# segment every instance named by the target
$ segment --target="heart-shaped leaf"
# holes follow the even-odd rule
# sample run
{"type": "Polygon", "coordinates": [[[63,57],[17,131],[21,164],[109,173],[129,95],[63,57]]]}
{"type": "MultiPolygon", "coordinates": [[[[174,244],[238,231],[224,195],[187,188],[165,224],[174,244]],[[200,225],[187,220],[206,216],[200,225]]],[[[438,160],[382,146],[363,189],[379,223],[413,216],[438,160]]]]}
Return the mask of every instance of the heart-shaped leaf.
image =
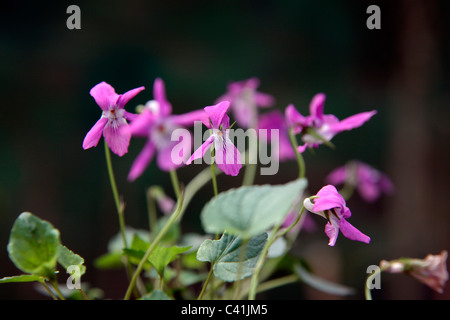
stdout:
{"type": "Polygon", "coordinates": [[[267,239],[267,234],[265,232],[246,241],[244,241],[241,237],[225,234],[218,240],[212,240],[208,239],[204,241],[197,251],[197,258],[199,261],[210,262],[213,266],[213,271],[215,276],[220,279],[228,282],[240,280],[251,275],[257,262],[259,254],[262,250],[267,239]]]}
{"type": "Polygon", "coordinates": [[[221,193],[206,204],[201,213],[201,221],[206,232],[214,234],[228,233],[240,236],[247,239],[266,231],[283,220],[296,200],[302,195],[307,183],[305,179],[298,179],[294,181],[283,185],[264,185],[244,186],[221,193]]]}
{"type": "Polygon", "coordinates": [[[53,227],[50,223],[39,218],[28,212],[24,212],[17,218],[12,227],[9,242],[7,248],[10,258],[17,267],[24,272],[35,275],[43,276],[52,279],[55,277],[56,265],[60,245],[59,231],[53,227]]]}

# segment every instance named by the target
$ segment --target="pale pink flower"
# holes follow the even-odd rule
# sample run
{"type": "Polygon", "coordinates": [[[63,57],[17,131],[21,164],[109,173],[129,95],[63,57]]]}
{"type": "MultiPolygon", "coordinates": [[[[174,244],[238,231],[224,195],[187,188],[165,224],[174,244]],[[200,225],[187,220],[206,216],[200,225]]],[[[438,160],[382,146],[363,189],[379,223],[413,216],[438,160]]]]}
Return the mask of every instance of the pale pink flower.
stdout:
{"type": "Polygon", "coordinates": [[[251,122],[257,120],[258,108],[265,108],[273,106],[275,99],[271,95],[257,91],[260,83],[259,79],[255,77],[249,79],[233,82],[227,85],[227,92],[216,100],[216,103],[223,101],[229,101],[235,119],[238,125],[243,128],[248,128],[256,124],[251,122]]]}

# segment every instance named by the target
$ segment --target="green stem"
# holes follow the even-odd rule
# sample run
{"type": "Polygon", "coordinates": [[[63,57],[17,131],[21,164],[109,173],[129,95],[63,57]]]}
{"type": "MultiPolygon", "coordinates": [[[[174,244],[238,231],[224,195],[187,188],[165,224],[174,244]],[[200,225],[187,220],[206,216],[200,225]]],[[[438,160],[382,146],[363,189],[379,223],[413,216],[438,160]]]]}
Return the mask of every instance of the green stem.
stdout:
{"type": "Polygon", "coordinates": [[[299,169],[299,178],[304,178],[305,176],[305,163],[302,155],[300,154],[298,150],[298,146],[295,135],[292,128],[290,129],[289,130],[289,138],[293,149],[295,154],[299,169]]]}
{"type": "Polygon", "coordinates": [[[78,290],[81,294],[82,295],[84,300],[89,300],[89,299],[85,292],[80,288],[78,290]]]}
{"type": "Polygon", "coordinates": [[[272,231],[271,237],[268,239],[262,250],[256,265],[253,273],[251,279],[249,294],[248,300],[254,300],[256,295],[256,289],[258,285],[258,280],[259,274],[263,266],[269,249],[275,240],[276,236],[276,234],[281,224],[281,221],[272,231]]]}
{"type": "Polygon", "coordinates": [[[125,224],[123,215],[123,207],[121,204],[116,182],[112,166],[110,151],[106,141],[104,143],[106,160],[109,178],[117,211],[119,220],[120,230],[123,242],[125,248],[129,248],[128,247],[125,235],[125,224]]]}
{"type": "Polygon", "coordinates": [[[215,172],[214,161],[211,165],[211,173],[213,186],[215,198],[216,197],[218,196],[218,192],[217,181],[215,172]]]}
{"type": "Polygon", "coordinates": [[[207,278],[204,283],[201,291],[197,299],[197,300],[201,300],[202,299],[208,285],[213,275],[213,264],[211,264],[210,270],[208,274],[207,278]]]}
{"type": "MultiPolygon", "coordinates": [[[[124,207],[120,200],[119,194],[112,165],[112,162],[109,148],[105,140],[104,142],[104,147],[108,173],[114,199],[118,215],[120,231],[123,243],[124,248],[128,248],[125,231],[124,211],[124,207]]],[[[132,273],[132,267],[127,257],[125,257],[126,273],[127,271],[128,278],[130,278],[132,273]]],[[[135,289],[135,295],[138,296],[138,293],[135,289]]]]}
{"type": "Polygon", "coordinates": [[[272,231],[271,237],[268,240],[264,246],[255,268],[254,272],[252,276],[251,281],[249,293],[249,300],[255,300],[256,291],[258,284],[258,277],[261,270],[264,265],[265,258],[270,247],[279,237],[283,236],[291,230],[300,220],[303,213],[305,209],[303,205],[295,222],[289,227],[285,229],[278,233],[278,231],[281,225],[282,221],[276,225],[272,231]]]}
{"type": "MultiPolygon", "coordinates": [[[[279,287],[289,284],[294,283],[299,281],[299,277],[297,275],[293,274],[282,277],[270,280],[267,281],[260,284],[257,289],[256,293],[260,293],[266,291],[279,287]]],[[[244,292],[240,294],[239,299],[243,298],[248,292],[244,292]]]]}
{"type": "Polygon", "coordinates": [[[39,281],[44,287],[49,294],[52,298],[54,300],[58,300],[58,299],[54,294],[50,288],[49,288],[45,282],[46,281],[39,281]]]}
{"type": "Polygon", "coordinates": [[[165,225],[161,230],[147,250],[136,269],[130,281],[124,300],[129,300],[131,293],[142,270],[150,255],[167,232],[180,215],[182,207],[183,199],[183,195],[181,192],[178,202],[176,210],[171,216],[165,225]]]}
{"type": "Polygon", "coordinates": [[[175,195],[177,199],[177,201],[180,196],[180,186],[177,173],[176,170],[170,170],[170,175],[172,184],[174,189],[175,195]]]}
{"type": "Polygon", "coordinates": [[[152,238],[155,237],[157,228],[157,213],[155,200],[152,194],[152,190],[153,189],[149,188],[146,193],[147,203],[147,207],[149,223],[149,229],[151,234],[150,237],[149,241],[152,241],[152,238]]]}
{"type": "Polygon", "coordinates": [[[53,280],[51,283],[57,294],[61,300],[66,300],[64,296],[62,295],[61,291],[60,291],[57,283],[56,280],[53,280]]]}
{"type": "Polygon", "coordinates": [[[371,289],[369,285],[369,284],[372,280],[374,278],[380,274],[384,270],[380,268],[376,268],[374,272],[367,277],[365,287],[365,299],[368,300],[372,300],[371,289]]]}
{"type": "MultiPolygon", "coordinates": [[[[250,152],[254,149],[249,146],[248,150],[246,150],[245,161],[246,159],[246,166],[245,168],[243,181],[242,185],[245,186],[253,185],[255,179],[256,173],[258,166],[257,160],[258,160],[257,154],[257,150],[259,150],[259,144],[257,140],[256,142],[256,151],[254,152],[250,152]]],[[[250,139],[250,143],[252,143],[252,139],[250,139]]]]}

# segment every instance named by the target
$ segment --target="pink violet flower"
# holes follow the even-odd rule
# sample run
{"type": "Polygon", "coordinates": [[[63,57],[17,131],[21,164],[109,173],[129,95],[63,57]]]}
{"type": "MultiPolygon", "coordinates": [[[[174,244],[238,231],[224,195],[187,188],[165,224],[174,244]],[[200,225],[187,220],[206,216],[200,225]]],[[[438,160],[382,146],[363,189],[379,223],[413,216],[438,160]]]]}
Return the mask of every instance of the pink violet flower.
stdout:
{"type": "Polygon", "coordinates": [[[206,113],[202,110],[196,110],[180,115],[172,115],[172,106],[166,97],[165,86],[162,79],[158,78],[154,80],[153,92],[154,100],[151,100],[146,103],[142,111],[136,118],[124,131],[132,136],[148,138],[145,145],[133,163],[128,176],[128,181],[133,181],[140,177],[152,160],[157,151],[157,164],[160,169],[164,171],[168,171],[176,169],[183,165],[185,159],[190,155],[186,154],[182,154],[184,150],[190,150],[191,145],[191,141],[190,137],[182,137],[183,141],[172,141],[172,134],[174,130],[193,125],[195,121],[202,121],[206,113]],[[177,156],[177,159],[173,159],[172,152],[175,146],[180,144],[185,145],[177,156]]]}
{"type": "Polygon", "coordinates": [[[387,175],[367,164],[356,160],[354,160],[341,167],[334,169],[325,179],[326,182],[333,185],[348,184],[356,188],[361,197],[368,202],[375,202],[383,193],[389,195],[393,193],[395,189],[393,184],[387,175]]]}
{"type": "Polygon", "coordinates": [[[347,238],[351,240],[360,241],[366,243],[370,243],[370,237],[362,233],[347,221],[346,219],[350,218],[351,214],[350,210],[346,205],[344,198],[340,195],[334,186],[330,185],[326,185],[320,189],[312,201],[311,198],[306,198],[303,204],[306,209],[311,212],[319,215],[328,220],[328,222],[325,227],[325,232],[329,239],[329,246],[335,246],[339,231],[347,238]]]}
{"type": "Polygon", "coordinates": [[[303,152],[307,147],[314,148],[318,147],[321,143],[329,143],[332,138],[337,134],[343,131],[351,130],[361,126],[376,114],[376,110],[356,114],[342,120],[340,120],[334,115],[323,113],[326,96],[322,93],[317,93],[312,99],[309,106],[310,115],[306,117],[300,114],[291,103],[285,110],[286,119],[289,126],[293,128],[295,134],[302,133],[302,139],[304,143],[298,147],[298,152],[303,152]]]}
{"type": "Polygon", "coordinates": [[[384,271],[391,273],[404,273],[413,277],[414,278],[427,285],[434,290],[442,294],[449,277],[446,264],[448,253],[445,249],[438,255],[428,255],[423,259],[417,259],[403,258],[396,260],[389,261],[383,260],[380,263],[380,268],[384,271]]]}
{"type": "Polygon", "coordinates": [[[288,126],[285,120],[285,118],[282,112],[278,110],[274,110],[259,116],[258,125],[258,136],[260,140],[266,143],[270,143],[273,145],[274,142],[271,135],[271,130],[278,130],[278,150],[272,150],[279,153],[275,156],[279,161],[290,160],[295,159],[295,154],[291,145],[288,134],[288,126]],[[267,130],[267,134],[265,135],[262,134],[262,130],[267,130]]]}
{"type": "Polygon", "coordinates": [[[89,131],[85,137],[83,143],[83,149],[86,149],[97,146],[102,134],[111,151],[119,156],[123,156],[127,152],[131,137],[129,133],[121,131],[121,129],[128,126],[128,121],[132,121],[136,118],[136,114],[127,112],[124,108],[125,104],[134,97],[141,91],[145,89],[143,86],[131,90],[123,94],[117,94],[112,86],[105,82],[101,82],[95,86],[90,90],[90,94],[95,100],[102,110],[102,114],[100,118],[89,131]]]}
{"type": "Polygon", "coordinates": [[[215,156],[215,162],[220,170],[226,174],[226,175],[237,176],[242,166],[241,161],[241,155],[239,151],[230,139],[229,134],[230,129],[229,118],[226,113],[230,105],[229,101],[222,101],[215,105],[205,107],[204,109],[208,116],[208,120],[202,122],[213,132],[210,136],[191,156],[186,163],[188,166],[194,159],[202,158],[211,145],[214,144],[215,156]]]}
{"type": "Polygon", "coordinates": [[[253,127],[257,124],[253,122],[257,120],[257,108],[265,108],[273,106],[275,101],[274,97],[268,94],[256,91],[260,84],[259,78],[254,77],[252,78],[230,83],[227,87],[227,92],[216,100],[216,103],[223,101],[230,101],[230,105],[233,111],[233,115],[238,125],[243,128],[248,128],[253,127]]]}

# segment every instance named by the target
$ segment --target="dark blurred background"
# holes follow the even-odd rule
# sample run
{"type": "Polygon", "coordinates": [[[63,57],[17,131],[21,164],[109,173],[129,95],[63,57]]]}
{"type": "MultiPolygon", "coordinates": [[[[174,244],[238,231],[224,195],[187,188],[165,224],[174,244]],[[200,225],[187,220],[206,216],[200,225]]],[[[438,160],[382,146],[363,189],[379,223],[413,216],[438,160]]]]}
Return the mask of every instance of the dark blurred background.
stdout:
{"type": "MultiPolygon", "coordinates": [[[[420,258],[450,249],[449,162],[449,5],[449,1],[334,1],[330,0],[310,1],[114,1],[26,1],[5,3],[0,10],[0,84],[2,116],[0,131],[0,277],[19,274],[6,252],[11,225],[21,212],[29,211],[53,223],[61,232],[62,243],[86,259],[87,272],[82,280],[104,290],[105,298],[122,298],[126,289],[124,272],[98,271],[92,264],[95,258],[106,252],[109,239],[118,232],[118,223],[106,169],[102,141],[97,148],[83,150],[81,146],[85,135],[102,113],[88,92],[98,82],[107,81],[120,93],[142,85],[148,88],[126,105],[128,111],[152,98],[152,85],[156,77],[162,77],[176,114],[211,105],[225,90],[228,82],[257,76],[261,81],[260,91],[274,95],[280,111],[293,102],[300,112],[307,115],[310,98],[319,91],[327,94],[325,110],[341,119],[356,113],[375,109],[379,112],[363,127],[334,137],[335,151],[323,146],[305,157],[310,192],[317,193],[329,171],[351,159],[359,159],[390,175],[397,189],[395,195],[383,197],[373,205],[366,204],[356,195],[347,202],[353,213],[351,223],[373,238],[370,245],[352,242],[341,236],[335,247],[328,247],[321,219],[316,233],[302,235],[294,251],[309,261],[319,276],[356,288],[357,294],[349,299],[361,299],[368,265],[405,256],[420,258]],[[381,30],[368,30],[366,7],[375,3],[381,8],[381,30]],[[81,10],[81,30],[67,30],[67,6],[77,4],[81,10]]],[[[126,181],[129,167],[143,145],[142,140],[132,140],[128,154],[121,158],[113,155],[113,163],[120,192],[126,201],[125,218],[128,225],[145,229],[148,225],[144,189],[153,184],[161,185],[172,195],[169,175],[159,171],[154,162],[140,179],[131,184],[126,181]]],[[[450,288],[441,295],[403,275],[382,276],[382,289],[372,293],[378,299],[449,299],[450,288]]],[[[183,221],[183,231],[203,232],[198,217],[202,206],[213,192],[206,186],[194,199],[183,221]]],[[[338,299],[294,284],[263,296],[276,299],[338,299]]],[[[0,299],[47,299],[30,284],[2,284],[0,288],[0,299]]],[[[257,177],[257,183],[277,183],[289,181],[297,171],[295,163],[283,163],[276,177],[257,177]]],[[[185,184],[202,168],[181,168],[178,173],[185,184]]],[[[240,184],[241,178],[220,177],[218,186],[223,189],[240,184]]]]}

